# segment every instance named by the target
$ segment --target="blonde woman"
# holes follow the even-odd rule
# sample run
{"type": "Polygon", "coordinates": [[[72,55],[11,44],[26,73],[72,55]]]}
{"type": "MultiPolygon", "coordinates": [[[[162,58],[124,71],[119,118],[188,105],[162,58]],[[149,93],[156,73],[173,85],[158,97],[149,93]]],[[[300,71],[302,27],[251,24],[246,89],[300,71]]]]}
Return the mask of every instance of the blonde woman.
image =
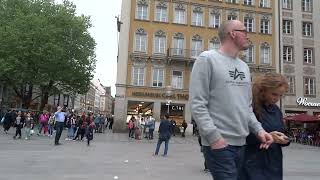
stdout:
{"type": "Polygon", "coordinates": [[[247,137],[247,144],[245,151],[243,170],[240,180],[282,180],[283,176],[282,147],[290,144],[288,137],[284,133],[285,131],[282,112],[276,104],[281,98],[288,88],[288,84],[285,78],[281,74],[273,73],[268,73],[256,79],[253,84],[253,111],[265,130],[272,135],[274,142],[267,150],[259,148],[260,142],[255,135],[251,134],[247,137]]]}

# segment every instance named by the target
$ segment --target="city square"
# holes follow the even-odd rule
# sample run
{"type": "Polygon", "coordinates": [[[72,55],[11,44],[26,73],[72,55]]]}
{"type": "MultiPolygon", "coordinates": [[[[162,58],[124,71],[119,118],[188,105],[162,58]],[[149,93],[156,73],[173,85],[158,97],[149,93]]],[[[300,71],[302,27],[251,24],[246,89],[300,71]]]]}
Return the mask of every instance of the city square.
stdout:
{"type": "MultiPolygon", "coordinates": [[[[169,146],[169,152],[167,157],[157,156],[152,156],[156,144],[156,140],[148,140],[144,139],[139,141],[127,138],[127,134],[120,134],[108,132],[105,134],[96,134],[91,146],[87,147],[85,142],[61,141],[63,145],[54,147],[52,138],[41,136],[34,136],[29,140],[12,140],[13,131],[10,131],[7,135],[1,132],[0,137],[0,157],[1,161],[0,168],[0,180],[39,180],[43,179],[50,180],[76,180],[97,179],[110,180],[114,179],[125,180],[138,180],[145,179],[160,180],[164,179],[169,180],[181,179],[186,180],[208,180],[212,179],[211,174],[203,172],[203,158],[198,145],[197,138],[189,133],[184,139],[179,136],[171,138],[169,146]]],[[[319,147],[308,146],[294,143],[284,149],[284,180],[314,180],[320,178],[320,151],[319,147]]],[[[160,153],[164,152],[161,147],[160,153]]],[[[61,138],[65,137],[65,133],[61,138]]]]}
{"type": "Polygon", "coordinates": [[[154,180],[211,180],[223,180],[227,177],[240,180],[320,180],[320,93],[319,78],[320,66],[316,57],[320,56],[320,37],[317,33],[320,29],[320,0],[119,0],[113,1],[89,0],[0,0],[0,143],[0,180],[83,180],[87,179],[154,180]],[[246,176],[239,176],[236,166],[240,157],[245,159],[246,176]],[[247,150],[242,155],[240,147],[245,145],[247,150]],[[205,169],[203,152],[209,165],[205,169]],[[159,153],[159,142],[163,142],[159,153]]]}

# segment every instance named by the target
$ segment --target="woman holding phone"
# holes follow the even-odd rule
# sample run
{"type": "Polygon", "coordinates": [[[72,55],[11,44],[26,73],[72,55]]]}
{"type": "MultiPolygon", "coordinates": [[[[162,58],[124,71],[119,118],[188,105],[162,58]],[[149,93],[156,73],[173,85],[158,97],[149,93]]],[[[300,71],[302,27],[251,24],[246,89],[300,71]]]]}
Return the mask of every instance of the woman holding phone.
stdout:
{"type": "Polygon", "coordinates": [[[282,112],[276,104],[287,90],[288,88],[288,83],[284,77],[280,74],[274,73],[267,73],[267,74],[257,77],[253,84],[253,110],[257,118],[261,123],[263,128],[272,135],[274,142],[268,149],[260,149],[260,142],[253,133],[247,137],[247,144],[245,151],[244,162],[240,176],[240,180],[283,180],[283,162],[282,147],[290,144],[288,137],[284,133],[285,130],[284,125],[282,112]]]}

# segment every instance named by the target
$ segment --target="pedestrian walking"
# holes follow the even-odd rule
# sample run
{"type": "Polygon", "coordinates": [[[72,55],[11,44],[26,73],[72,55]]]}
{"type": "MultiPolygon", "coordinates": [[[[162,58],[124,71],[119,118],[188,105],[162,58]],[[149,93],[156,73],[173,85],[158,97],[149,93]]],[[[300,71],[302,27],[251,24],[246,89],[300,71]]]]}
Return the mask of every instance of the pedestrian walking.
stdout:
{"type": "Polygon", "coordinates": [[[95,128],[95,124],[96,123],[92,122],[89,124],[88,125],[86,129],[86,132],[87,146],[90,146],[90,141],[94,139],[93,138],[94,131],[96,127],[95,128]]]}
{"type": "Polygon", "coordinates": [[[154,131],[155,127],[155,120],[151,115],[148,123],[148,129],[149,127],[148,132],[148,139],[152,140],[153,138],[154,131]]]}
{"type": "Polygon", "coordinates": [[[44,110],[42,114],[40,114],[39,119],[40,127],[39,125],[39,130],[37,134],[39,136],[41,133],[43,128],[43,134],[45,135],[47,133],[48,129],[48,125],[49,117],[48,113],[44,110]]]}
{"type": "Polygon", "coordinates": [[[3,128],[5,133],[7,134],[7,133],[10,128],[13,121],[13,111],[8,110],[6,114],[5,112],[4,118],[2,124],[3,122],[3,128]]]}
{"type": "Polygon", "coordinates": [[[30,112],[28,112],[26,116],[24,124],[26,136],[25,138],[26,140],[30,139],[31,135],[31,130],[34,125],[34,122],[33,117],[32,117],[30,112]]]}
{"type": "Polygon", "coordinates": [[[135,126],[134,127],[135,118],[136,117],[132,116],[128,123],[129,137],[129,138],[133,138],[135,126]]]}
{"type": "Polygon", "coordinates": [[[256,118],[252,110],[251,103],[252,96],[250,71],[248,65],[243,61],[237,57],[239,52],[249,47],[246,28],[242,22],[237,20],[233,20],[223,22],[218,30],[221,46],[218,51],[214,50],[206,51],[200,54],[195,62],[192,70],[190,86],[190,101],[192,114],[198,126],[208,167],[214,180],[237,180],[239,173],[239,169],[241,169],[241,160],[244,156],[243,152],[249,130],[258,137],[261,142],[260,147],[267,149],[273,141],[272,136],[263,129],[260,122],[256,118]]]}
{"type": "Polygon", "coordinates": [[[16,132],[14,137],[13,135],[13,137],[15,140],[18,135],[20,136],[17,138],[21,139],[21,129],[23,128],[24,120],[24,116],[20,110],[17,114],[16,120],[15,120],[14,125],[16,128],[16,132]]]}
{"type": "Polygon", "coordinates": [[[51,113],[50,118],[49,116],[48,127],[48,136],[51,137],[53,136],[53,134],[55,123],[55,118],[54,113],[51,113]]]}
{"type": "Polygon", "coordinates": [[[253,86],[253,110],[256,116],[261,123],[263,128],[272,135],[274,142],[267,150],[261,150],[259,147],[259,141],[254,134],[250,133],[247,139],[247,145],[245,149],[244,162],[243,168],[240,176],[240,180],[283,180],[283,164],[282,147],[290,144],[289,138],[284,134],[285,130],[282,113],[280,109],[276,104],[287,90],[288,88],[288,83],[284,77],[280,74],[274,73],[268,73],[255,79],[253,86]]]}
{"type": "Polygon", "coordinates": [[[54,145],[61,145],[61,143],[59,142],[64,126],[64,124],[66,113],[65,113],[63,108],[59,106],[58,105],[57,110],[54,115],[55,117],[56,123],[55,125],[56,129],[56,133],[55,138],[54,145]]]}
{"type": "Polygon", "coordinates": [[[156,148],[154,155],[158,155],[160,147],[163,141],[164,143],[165,141],[165,145],[164,152],[163,156],[167,156],[169,146],[169,142],[171,135],[171,124],[169,120],[169,115],[165,115],[165,118],[161,120],[159,128],[159,137],[156,148]]]}

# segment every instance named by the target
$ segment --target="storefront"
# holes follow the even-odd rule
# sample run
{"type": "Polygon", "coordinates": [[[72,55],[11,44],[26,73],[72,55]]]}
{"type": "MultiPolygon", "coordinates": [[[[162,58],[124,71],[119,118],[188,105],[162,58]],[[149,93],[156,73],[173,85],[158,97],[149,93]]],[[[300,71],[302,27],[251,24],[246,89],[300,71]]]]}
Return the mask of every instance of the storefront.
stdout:
{"type": "Polygon", "coordinates": [[[128,95],[131,95],[127,99],[126,107],[127,111],[127,122],[133,116],[138,119],[140,119],[149,115],[153,116],[157,121],[161,121],[159,120],[164,117],[165,114],[169,114],[170,118],[175,120],[179,126],[185,120],[191,122],[191,114],[188,101],[189,96],[187,92],[180,92],[177,90],[173,90],[172,94],[168,96],[165,90],[160,91],[158,90],[141,90],[133,89],[128,91],[128,95]]]}

